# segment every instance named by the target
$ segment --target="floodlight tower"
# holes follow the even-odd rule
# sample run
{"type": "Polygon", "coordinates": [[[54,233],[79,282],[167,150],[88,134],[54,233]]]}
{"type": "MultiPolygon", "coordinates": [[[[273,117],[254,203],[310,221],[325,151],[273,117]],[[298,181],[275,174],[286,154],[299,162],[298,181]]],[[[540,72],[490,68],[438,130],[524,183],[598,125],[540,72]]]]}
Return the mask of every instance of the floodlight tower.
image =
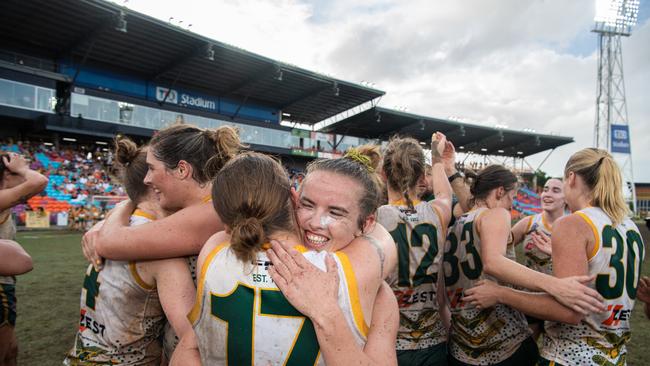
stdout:
{"type": "Polygon", "coordinates": [[[594,146],[608,151],[613,155],[621,170],[624,183],[624,195],[636,214],[636,196],[634,185],[629,128],[623,73],[621,38],[630,36],[631,29],[636,23],[639,6],[639,0],[596,0],[595,32],[599,34],[598,68],[598,76],[595,125],[594,130],[594,146]]]}

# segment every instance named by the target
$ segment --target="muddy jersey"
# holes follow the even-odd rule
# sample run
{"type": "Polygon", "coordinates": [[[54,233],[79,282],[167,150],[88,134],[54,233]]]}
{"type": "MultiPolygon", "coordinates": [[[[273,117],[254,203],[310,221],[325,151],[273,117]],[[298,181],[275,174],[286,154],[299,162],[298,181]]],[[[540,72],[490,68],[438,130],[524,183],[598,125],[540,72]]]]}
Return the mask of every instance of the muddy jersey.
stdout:
{"type": "MultiPolygon", "coordinates": [[[[258,252],[255,263],[245,265],[234,255],[227,242],[214,248],[205,260],[200,274],[196,302],[188,317],[194,328],[203,365],[324,365],[312,322],[300,313],[288,302],[272,280],[268,272],[270,262],[264,252],[258,252]]],[[[360,304],[355,276],[348,258],[344,253],[338,252],[333,256],[338,266],[340,282],[338,296],[339,304],[358,344],[365,345],[368,330],[360,304]]],[[[305,251],[304,247],[297,247],[311,263],[324,270],[326,252],[305,251]]]]}
{"type": "MultiPolygon", "coordinates": [[[[77,333],[74,346],[63,362],[68,365],[159,365],[162,350],[159,338],[166,318],[155,286],[145,282],[138,274],[135,262],[128,262],[107,260],[99,273],[92,265],[88,267],[81,294],[81,309],[79,329],[77,333]]],[[[142,224],[151,221],[145,214],[137,209],[131,217],[131,226],[142,224]]]]}
{"type": "Polygon", "coordinates": [[[552,227],[549,226],[543,213],[541,213],[524,218],[528,221],[526,230],[522,245],[525,258],[525,265],[529,268],[539,272],[551,275],[553,274],[552,267],[552,257],[538,249],[532,242],[532,233],[537,232],[535,231],[542,232],[550,237],[552,232],[552,227]]]}
{"type": "MultiPolygon", "coordinates": [[[[14,222],[11,216],[11,209],[8,209],[0,213],[0,239],[15,240],[16,236],[16,227],[14,222]]],[[[16,281],[15,276],[0,276],[0,284],[15,285],[16,281]]]]}
{"type": "MultiPolygon", "coordinates": [[[[445,247],[443,264],[448,305],[451,311],[451,321],[450,338],[448,344],[449,353],[457,360],[472,365],[488,365],[504,361],[515,352],[523,341],[531,335],[527,322],[523,314],[503,304],[498,304],[491,308],[479,310],[470,304],[461,301],[465,290],[471,288],[482,279],[497,280],[483,273],[481,257],[481,241],[475,225],[476,221],[487,209],[481,208],[467,212],[459,218],[448,233],[445,247]]],[[[515,261],[513,245],[509,244],[505,256],[515,261]]]]}
{"type": "MultiPolygon", "coordinates": [[[[167,321],[164,326],[162,342],[163,342],[163,351],[165,356],[167,360],[170,360],[173,353],[180,340],[176,334],[171,324],[167,321]]],[[[187,258],[188,264],[193,281],[196,288],[197,280],[196,270],[197,260],[198,256],[188,256],[187,258]]]]}
{"type": "Polygon", "coordinates": [[[428,348],[446,341],[446,330],[440,316],[437,300],[437,283],[441,264],[446,228],[442,224],[440,215],[430,202],[416,202],[413,211],[401,202],[380,207],[378,211],[377,221],[389,231],[397,247],[398,259],[398,266],[388,281],[397,299],[400,312],[400,323],[396,346],[397,350],[412,350],[428,348]]]}
{"type": "Polygon", "coordinates": [[[637,227],[630,219],[626,219],[619,225],[613,226],[612,221],[599,207],[589,207],[575,213],[584,219],[592,229],[596,242],[593,250],[588,259],[588,274],[596,276],[595,284],[591,284],[605,299],[605,303],[608,309],[606,313],[592,313],[587,316],[577,326],[554,322],[546,322],[546,335],[541,352],[544,358],[565,365],[625,365],[627,356],[626,345],[630,338],[630,316],[634,306],[641,265],[645,256],[644,243],[637,227]]]}

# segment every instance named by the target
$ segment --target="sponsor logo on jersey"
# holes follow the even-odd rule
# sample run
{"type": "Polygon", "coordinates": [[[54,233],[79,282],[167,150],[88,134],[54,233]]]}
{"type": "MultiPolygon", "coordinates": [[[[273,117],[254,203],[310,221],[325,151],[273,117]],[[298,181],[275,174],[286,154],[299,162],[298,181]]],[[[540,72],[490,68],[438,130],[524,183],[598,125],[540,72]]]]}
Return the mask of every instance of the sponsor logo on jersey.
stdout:
{"type": "Polygon", "coordinates": [[[624,305],[620,304],[614,305],[608,305],[607,311],[610,312],[609,317],[604,321],[601,324],[605,326],[613,327],[617,327],[621,321],[627,321],[629,318],[631,313],[631,309],[624,309],[624,305]]]}
{"type": "Polygon", "coordinates": [[[89,315],[85,309],[81,309],[79,329],[80,332],[83,332],[87,330],[91,331],[96,334],[100,334],[103,338],[106,326],[98,322],[89,315]]]}
{"type": "Polygon", "coordinates": [[[464,297],[464,293],[463,288],[456,288],[458,289],[454,290],[447,291],[447,294],[450,301],[450,308],[453,309],[460,308],[464,307],[466,303],[463,302],[462,299],[464,297]]]}
{"type": "Polygon", "coordinates": [[[416,291],[413,289],[409,289],[402,291],[394,291],[396,297],[398,301],[399,308],[405,308],[409,307],[414,304],[419,303],[423,303],[430,302],[434,300],[436,295],[434,291],[416,291]]]}

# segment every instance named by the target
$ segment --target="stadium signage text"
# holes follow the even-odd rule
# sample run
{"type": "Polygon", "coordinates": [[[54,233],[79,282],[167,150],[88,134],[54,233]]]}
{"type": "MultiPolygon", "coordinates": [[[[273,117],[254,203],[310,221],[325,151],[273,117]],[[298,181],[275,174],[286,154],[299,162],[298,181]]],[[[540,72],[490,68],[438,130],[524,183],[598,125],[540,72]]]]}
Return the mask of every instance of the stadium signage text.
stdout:
{"type": "Polygon", "coordinates": [[[158,86],[156,89],[155,96],[156,100],[160,102],[164,101],[168,103],[176,104],[214,111],[217,111],[217,101],[206,98],[202,96],[194,95],[188,94],[190,93],[180,92],[180,93],[176,90],[158,86]]]}
{"type": "Polygon", "coordinates": [[[617,153],[630,154],[630,143],[628,125],[617,125],[611,124],[611,151],[617,153]]]}

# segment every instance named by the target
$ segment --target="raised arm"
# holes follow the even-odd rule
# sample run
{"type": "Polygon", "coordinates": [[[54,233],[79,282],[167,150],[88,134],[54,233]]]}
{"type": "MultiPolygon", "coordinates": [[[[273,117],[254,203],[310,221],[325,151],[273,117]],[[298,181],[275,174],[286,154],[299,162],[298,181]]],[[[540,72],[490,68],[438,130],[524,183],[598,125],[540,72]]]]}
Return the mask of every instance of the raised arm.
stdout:
{"type": "MultiPolygon", "coordinates": [[[[602,298],[595,290],[583,285],[580,281],[585,281],[586,267],[586,258],[580,271],[576,271],[566,273],[556,272],[557,277],[550,276],[530,269],[504,256],[510,230],[510,214],[504,209],[490,209],[479,218],[478,229],[481,240],[481,255],[484,271],[500,281],[510,284],[523,287],[533,291],[542,291],[548,293],[563,304],[582,313],[598,311],[602,308],[602,298]]],[[[554,231],[553,240],[557,240],[558,244],[553,243],[553,247],[564,247],[560,252],[567,249],[563,242],[576,240],[572,232],[567,233],[560,230],[559,234],[554,231]]],[[[564,257],[558,260],[568,266],[566,252],[564,257]]],[[[553,257],[554,269],[556,268],[555,258],[556,254],[554,249],[553,257]]],[[[582,241],[583,256],[585,256],[585,243],[582,241]]],[[[568,257],[571,262],[578,257],[568,257]]],[[[565,226],[564,230],[571,230],[565,226]]],[[[577,255],[575,252],[567,254],[577,255]]]]}
{"type": "Polygon", "coordinates": [[[108,217],[103,227],[92,240],[96,251],[101,257],[117,260],[145,260],[171,258],[192,255],[197,255],[208,238],[217,232],[223,230],[223,226],[211,203],[201,203],[183,209],[167,217],[137,226],[128,226],[128,221],[133,208],[128,205],[119,205],[108,217]]]}
{"type": "Polygon", "coordinates": [[[0,239],[0,275],[5,276],[12,276],[24,274],[32,270],[33,266],[32,259],[28,253],[15,241],[0,239]]]}
{"type": "Polygon", "coordinates": [[[3,173],[5,177],[0,177],[4,187],[0,191],[0,211],[10,208],[21,202],[42,191],[48,185],[48,178],[37,172],[30,169],[25,158],[21,155],[13,153],[1,157],[7,171],[3,173]],[[9,175],[14,175],[20,179],[15,179],[9,175]]]}
{"type": "Polygon", "coordinates": [[[440,213],[443,227],[446,228],[451,218],[452,189],[447,177],[446,168],[455,158],[455,153],[453,145],[446,138],[442,133],[436,132],[432,137],[431,147],[432,169],[432,178],[433,190],[435,198],[431,203],[440,213]]]}

